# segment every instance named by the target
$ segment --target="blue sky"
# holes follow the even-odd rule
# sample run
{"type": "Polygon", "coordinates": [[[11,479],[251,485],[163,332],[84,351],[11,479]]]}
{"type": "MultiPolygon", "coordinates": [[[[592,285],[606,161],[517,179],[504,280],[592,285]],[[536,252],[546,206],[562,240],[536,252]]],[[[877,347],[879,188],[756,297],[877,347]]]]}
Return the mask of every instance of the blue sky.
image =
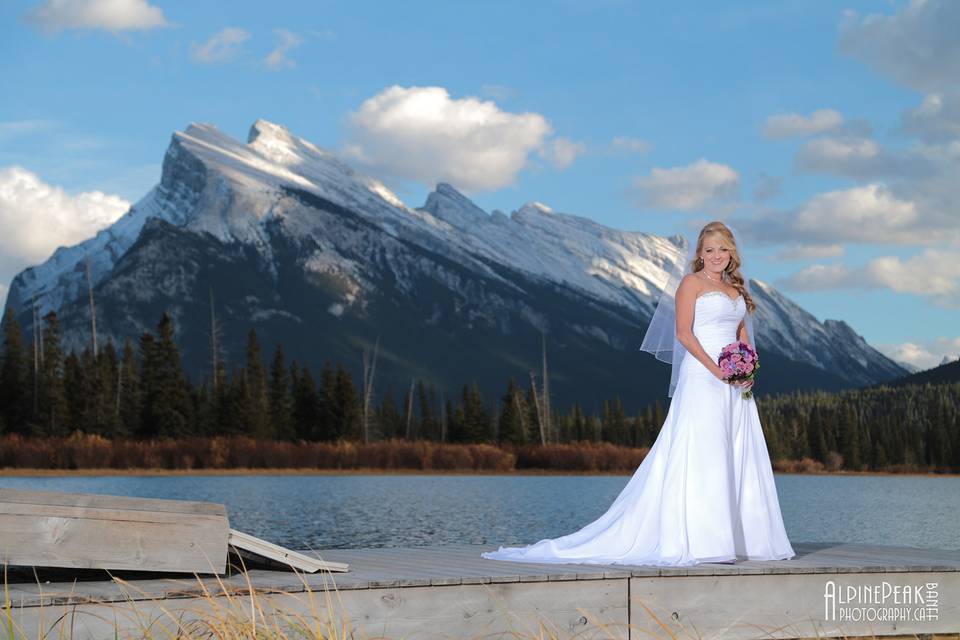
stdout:
{"type": "Polygon", "coordinates": [[[485,209],[509,212],[532,199],[622,229],[672,235],[714,218],[733,221],[745,237],[750,276],[771,282],[820,319],[841,318],[887,354],[927,367],[960,354],[960,184],[960,103],[953,79],[960,68],[960,3],[934,0],[923,2],[801,1],[649,3],[608,0],[546,2],[191,2],[123,0],[105,15],[101,0],[31,0],[0,5],[0,47],[5,88],[0,110],[0,273],[4,286],[18,270],[101,228],[155,184],[171,132],[205,120],[242,139],[257,117],[279,122],[303,137],[343,155],[388,183],[408,205],[419,207],[437,179],[453,182],[485,209]],[[432,87],[431,104],[451,115],[451,132],[481,111],[503,125],[474,130],[468,143],[451,134],[426,141],[413,126],[390,118],[432,87]],[[448,168],[475,158],[480,174],[448,168]],[[502,147],[510,161],[491,160],[502,147]]]}

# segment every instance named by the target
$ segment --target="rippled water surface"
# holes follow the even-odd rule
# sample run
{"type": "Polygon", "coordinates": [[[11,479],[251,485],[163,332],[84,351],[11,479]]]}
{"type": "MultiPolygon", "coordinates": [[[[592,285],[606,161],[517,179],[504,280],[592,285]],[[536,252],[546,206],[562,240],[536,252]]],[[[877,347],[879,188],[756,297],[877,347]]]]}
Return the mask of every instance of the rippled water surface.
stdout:
{"type": "MultiPolygon", "coordinates": [[[[177,476],[0,478],[0,487],[210,501],[227,504],[231,527],[295,548],[418,546],[440,544],[524,544],[573,532],[602,514],[626,484],[630,476],[477,476],[449,475],[241,476],[177,476]]],[[[960,550],[960,477],[830,476],[776,475],[776,482],[787,533],[793,542],[851,542],[960,550]]]]}

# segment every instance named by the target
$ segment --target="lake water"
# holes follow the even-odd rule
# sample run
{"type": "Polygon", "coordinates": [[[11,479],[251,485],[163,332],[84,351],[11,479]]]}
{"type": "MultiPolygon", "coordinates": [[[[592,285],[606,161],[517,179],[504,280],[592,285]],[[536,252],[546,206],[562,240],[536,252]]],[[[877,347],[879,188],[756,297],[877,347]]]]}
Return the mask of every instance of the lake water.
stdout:
{"type": "MultiPolygon", "coordinates": [[[[524,544],[573,532],[602,514],[628,482],[630,476],[483,476],[441,475],[247,476],[217,476],[48,477],[36,478],[0,477],[1,488],[116,494],[145,497],[210,501],[227,504],[231,527],[292,548],[381,547],[457,544],[524,544]]],[[[787,532],[792,542],[848,542],[960,550],[960,477],[816,476],[777,474],[775,478],[787,532]]]]}

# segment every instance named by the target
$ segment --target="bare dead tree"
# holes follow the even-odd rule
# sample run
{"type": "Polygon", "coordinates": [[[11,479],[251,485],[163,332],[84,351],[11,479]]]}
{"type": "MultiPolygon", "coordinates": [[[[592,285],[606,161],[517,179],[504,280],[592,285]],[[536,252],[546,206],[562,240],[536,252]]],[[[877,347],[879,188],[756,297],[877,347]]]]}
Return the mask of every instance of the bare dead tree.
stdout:
{"type": "Polygon", "coordinates": [[[91,329],[93,353],[95,357],[98,352],[97,336],[96,315],[92,285],[92,281],[89,254],[85,259],[85,271],[88,287],[88,292],[90,312],[91,322],[91,329]]]}
{"type": "Polygon", "coordinates": [[[557,435],[554,431],[551,419],[551,414],[547,358],[545,343],[545,335],[542,331],[542,364],[543,386],[542,394],[543,414],[544,429],[548,437],[551,442],[557,442],[557,435]]]}
{"type": "Polygon", "coordinates": [[[210,345],[212,372],[212,388],[215,397],[217,393],[219,381],[219,354],[220,344],[221,326],[216,317],[212,287],[211,285],[209,289],[210,313],[210,345]]]}
{"type": "Polygon", "coordinates": [[[411,379],[411,384],[408,396],[406,423],[406,439],[409,440],[411,436],[411,427],[413,408],[414,379],[411,379]]]}
{"type": "Polygon", "coordinates": [[[32,313],[33,340],[34,362],[34,371],[33,410],[35,416],[38,412],[38,396],[39,374],[42,339],[40,335],[38,317],[36,303],[36,294],[33,293],[31,309],[32,313]]]}
{"type": "Polygon", "coordinates": [[[512,400],[516,410],[520,418],[521,426],[524,436],[524,441],[528,432],[527,429],[527,418],[520,404],[520,395],[518,391],[514,391],[512,400]]]}
{"type": "Polygon", "coordinates": [[[38,336],[39,344],[39,362],[41,366],[44,364],[44,351],[43,334],[41,324],[41,320],[36,302],[36,296],[34,293],[34,306],[33,311],[36,330],[34,336],[38,336]]]}
{"type": "Polygon", "coordinates": [[[123,369],[123,361],[121,358],[118,363],[117,374],[117,387],[115,403],[115,415],[120,416],[120,408],[121,396],[123,385],[123,379],[122,375],[123,369]]]}
{"type": "Polygon", "coordinates": [[[441,433],[441,442],[445,442],[446,440],[447,420],[445,408],[445,401],[443,391],[441,387],[440,394],[440,411],[441,433]]]}
{"type": "Polygon", "coordinates": [[[547,441],[545,427],[536,385],[535,376],[535,372],[530,369],[531,389],[533,396],[533,401],[537,419],[539,429],[541,444],[545,445],[547,441]]]}
{"type": "Polygon", "coordinates": [[[368,353],[365,347],[363,353],[363,433],[364,443],[369,443],[370,425],[370,408],[373,386],[373,382],[379,342],[379,334],[374,346],[372,357],[372,361],[368,361],[368,353]]]}

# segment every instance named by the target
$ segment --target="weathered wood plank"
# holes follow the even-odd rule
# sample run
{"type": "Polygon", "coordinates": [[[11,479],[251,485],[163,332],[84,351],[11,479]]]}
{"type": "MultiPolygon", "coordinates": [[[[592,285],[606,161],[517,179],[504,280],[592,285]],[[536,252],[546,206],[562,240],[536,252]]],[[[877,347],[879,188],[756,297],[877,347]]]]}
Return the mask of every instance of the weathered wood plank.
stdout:
{"type": "MultiPolygon", "coordinates": [[[[297,620],[309,620],[315,628],[336,629],[345,637],[410,638],[530,637],[583,638],[628,638],[627,580],[611,581],[591,581],[587,587],[577,582],[552,582],[534,586],[519,584],[476,584],[435,587],[429,586],[342,591],[330,604],[319,594],[293,593],[266,594],[258,597],[258,608],[267,618],[268,626],[290,624],[297,620]]],[[[168,601],[145,601],[107,605],[81,605],[74,608],[50,607],[41,623],[37,609],[14,610],[13,621],[16,627],[31,630],[30,637],[68,635],[75,640],[112,637],[116,628],[121,637],[148,635],[159,637],[175,637],[179,625],[216,611],[222,618],[227,610],[241,619],[250,612],[248,599],[237,599],[232,607],[223,599],[188,598],[168,601]]]]}
{"type": "Polygon", "coordinates": [[[4,490],[0,492],[0,561],[10,565],[121,570],[142,570],[180,572],[223,573],[226,567],[229,524],[223,505],[182,501],[154,500],[89,494],[4,490]]]}
{"type": "Polygon", "coordinates": [[[349,570],[349,565],[345,563],[320,560],[314,555],[308,555],[287,549],[251,535],[230,528],[229,533],[228,544],[238,550],[249,552],[276,562],[281,563],[302,571],[312,573],[322,569],[329,571],[345,572],[349,570]]]}
{"type": "Polygon", "coordinates": [[[226,517],[227,513],[224,505],[218,503],[118,496],[101,494],[68,493],[60,492],[0,489],[0,503],[15,503],[60,506],[72,506],[96,508],[153,511],[164,511],[174,513],[221,516],[226,517]]]}
{"type": "Polygon", "coordinates": [[[143,570],[183,572],[220,573],[224,571],[227,556],[225,522],[203,522],[159,523],[125,522],[122,527],[108,520],[50,517],[29,518],[0,514],[0,559],[13,565],[88,568],[105,568],[117,570],[143,570]]]}
{"type": "MultiPolygon", "coordinates": [[[[739,640],[766,638],[880,637],[887,635],[921,634],[931,638],[933,634],[957,633],[960,629],[960,571],[929,574],[865,573],[844,576],[805,574],[775,574],[751,576],[695,576],[658,579],[631,578],[631,621],[639,627],[656,629],[657,634],[669,637],[686,637],[695,629],[697,638],[739,640]],[[827,580],[835,580],[843,584],[880,586],[883,582],[921,586],[931,581],[938,583],[939,597],[935,618],[917,620],[841,619],[826,610],[824,594],[827,580]],[[658,619],[666,628],[658,627],[658,619]]],[[[885,605],[891,608],[903,607],[890,598],[885,605]]],[[[909,613],[916,613],[912,604],[909,613]]]]}

